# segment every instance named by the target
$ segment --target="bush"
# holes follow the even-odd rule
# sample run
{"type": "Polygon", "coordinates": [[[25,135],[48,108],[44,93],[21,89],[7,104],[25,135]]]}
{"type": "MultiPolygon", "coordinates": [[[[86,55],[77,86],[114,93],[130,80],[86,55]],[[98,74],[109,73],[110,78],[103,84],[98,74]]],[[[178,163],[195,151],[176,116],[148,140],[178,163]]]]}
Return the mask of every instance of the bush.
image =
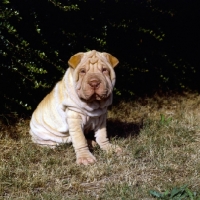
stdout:
{"type": "Polygon", "coordinates": [[[0,113],[11,112],[15,111],[20,112],[32,111],[38,103],[52,88],[55,84],[63,75],[67,67],[67,62],[70,56],[78,52],[95,49],[99,51],[106,51],[116,56],[120,61],[120,65],[116,68],[117,76],[117,82],[115,94],[120,95],[126,98],[130,98],[135,95],[148,94],[154,93],[159,90],[164,91],[190,89],[199,89],[199,75],[197,54],[198,40],[197,20],[199,16],[197,1],[189,2],[185,0],[180,3],[177,0],[172,2],[164,1],[160,2],[148,1],[115,0],[107,1],[101,0],[95,1],[89,0],[59,1],[51,0],[47,1],[29,0],[24,0],[19,3],[12,0],[2,0],[0,19],[0,36],[2,47],[0,51],[1,66],[0,79],[0,97],[2,102],[0,113]]]}

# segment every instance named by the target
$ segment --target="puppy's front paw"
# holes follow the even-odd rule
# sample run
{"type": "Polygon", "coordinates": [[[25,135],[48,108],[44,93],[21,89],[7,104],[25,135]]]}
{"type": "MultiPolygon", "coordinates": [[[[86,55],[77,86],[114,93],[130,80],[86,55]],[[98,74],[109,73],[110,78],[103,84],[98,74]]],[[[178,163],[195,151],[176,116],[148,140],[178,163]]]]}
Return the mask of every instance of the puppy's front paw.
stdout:
{"type": "Polygon", "coordinates": [[[82,165],[87,165],[92,164],[96,162],[96,158],[90,153],[86,154],[77,156],[76,164],[77,163],[79,165],[84,164],[82,165]]]}

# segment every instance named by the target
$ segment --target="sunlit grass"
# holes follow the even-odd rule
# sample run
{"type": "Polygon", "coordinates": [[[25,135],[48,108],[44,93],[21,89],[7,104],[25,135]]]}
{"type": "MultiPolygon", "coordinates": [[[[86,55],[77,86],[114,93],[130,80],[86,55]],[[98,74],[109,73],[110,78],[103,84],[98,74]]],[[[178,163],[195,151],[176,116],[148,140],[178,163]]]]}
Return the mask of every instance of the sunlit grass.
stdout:
{"type": "Polygon", "coordinates": [[[0,199],[111,199],[151,199],[154,197],[150,194],[150,190],[155,191],[155,194],[161,195],[168,191],[173,191],[173,188],[180,188],[186,184],[189,191],[196,192],[194,199],[198,197],[200,188],[200,97],[196,94],[188,94],[184,96],[163,97],[155,96],[151,98],[139,99],[133,102],[121,102],[118,106],[113,106],[108,115],[108,129],[112,143],[116,143],[123,148],[123,154],[119,156],[107,154],[101,151],[98,147],[94,148],[93,152],[98,161],[96,164],[89,166],[77,166],[75,162],[75,154],[71,145],[63,145],[53,149],[42,148],[32,143],[28,134],[29,126],[29,120],[19,119],[18,123],[8,127],[0,123],[0,199]]]}

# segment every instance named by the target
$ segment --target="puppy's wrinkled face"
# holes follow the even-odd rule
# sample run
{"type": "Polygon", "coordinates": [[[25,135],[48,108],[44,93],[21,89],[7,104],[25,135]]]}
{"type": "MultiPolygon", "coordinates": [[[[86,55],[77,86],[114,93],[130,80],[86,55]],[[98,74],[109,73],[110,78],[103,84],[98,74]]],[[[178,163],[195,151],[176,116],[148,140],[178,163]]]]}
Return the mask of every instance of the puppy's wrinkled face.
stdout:
{"type": "Polygon", "coordinates": [[[76,70],[77,74],[75,85],[75,88],[80,99],[81,98],[82,99],[90,102],[96,100],[104,100],[109,97],[112,92],[113,88],[113,86],[111,78],[111,70],[113,70],[112,75],[115,71],[104,62],[96,56],[92,56],[92,57],[87,59],[86,62],[78,66],[76,70]]]}

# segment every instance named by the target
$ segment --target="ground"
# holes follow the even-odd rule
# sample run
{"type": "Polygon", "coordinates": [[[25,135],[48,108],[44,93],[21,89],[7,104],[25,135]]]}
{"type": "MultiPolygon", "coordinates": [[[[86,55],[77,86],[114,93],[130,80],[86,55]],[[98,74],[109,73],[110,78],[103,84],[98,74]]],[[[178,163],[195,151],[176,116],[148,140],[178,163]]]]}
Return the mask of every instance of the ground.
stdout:
{"type": "MultiPolygon", "coordinates": [[[[200,191],[200,96],[195,93],[186,93],[182,95],[158,96],[157,94],[150,98],[140,98],[131,102],[122,102],[114,106],[109,110],[108,117],[108,131],[110,136],[111,142],[117,144],[123,148],[123,153],[119,156],[103,152],[97,147],[93,148],[93,153],[97,159],[97,163],[90,166],[78,166],[75,162],[75,154],[71,145],[64,145],[60,146],[55,149],[42,148],[32,143],[28,132],[29,128],[29,119],[19,118],[15,124],[9,124],[9,119],[6,123],[0,122],[0,199],[47,199],[45,200],[54,199],[154,199],[149,190],[154,190],[160,193],[171,190],[176,187],[180,187],[187,184],[187,189],[192,192],[194,199],[197,199],[200,191]]],[[[185,199],[193,199],[189,197],[185,199]]]]}

